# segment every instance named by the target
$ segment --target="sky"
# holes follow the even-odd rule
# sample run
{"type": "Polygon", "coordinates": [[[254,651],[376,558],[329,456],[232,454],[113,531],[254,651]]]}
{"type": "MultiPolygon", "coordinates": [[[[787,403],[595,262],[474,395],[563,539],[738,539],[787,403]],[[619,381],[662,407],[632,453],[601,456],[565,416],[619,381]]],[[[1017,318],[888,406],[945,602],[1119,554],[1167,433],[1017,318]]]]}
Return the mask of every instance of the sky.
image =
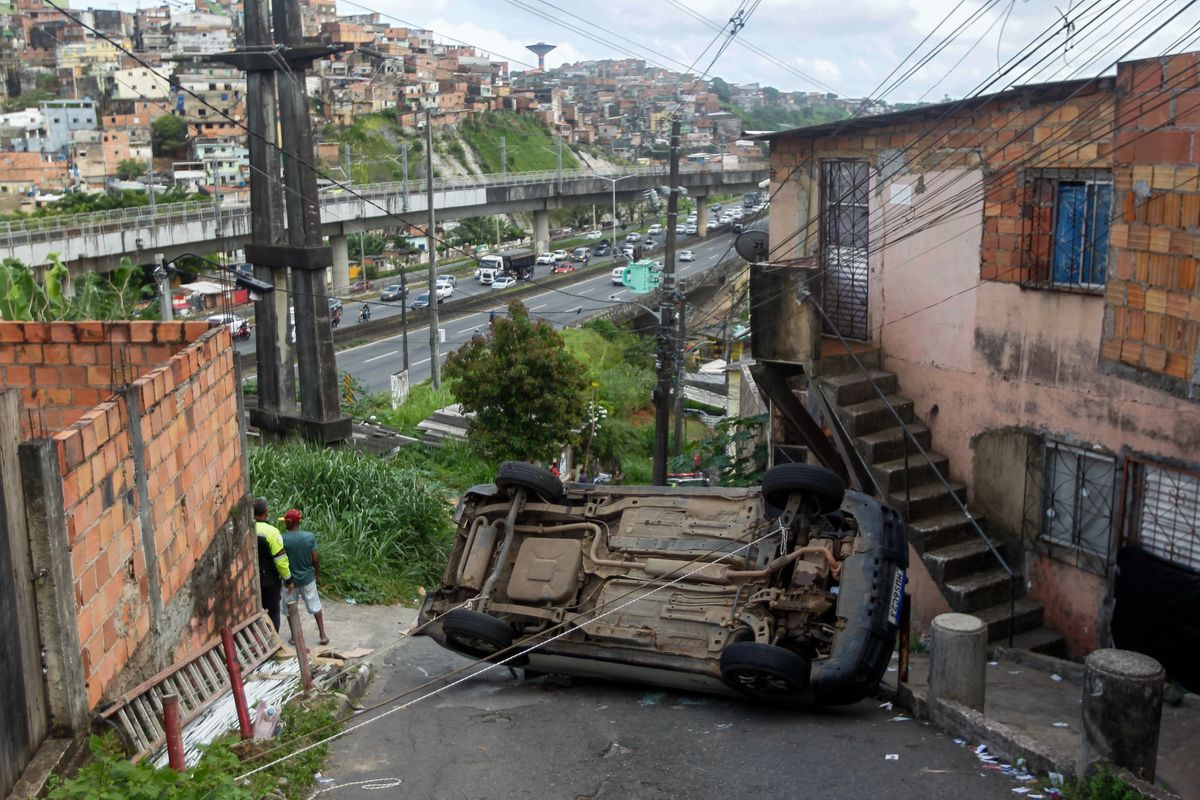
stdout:
{"type": "MultiPolygon", "coordinates": [[[[788,91],[832,91],[844,97],[871,96],[897,102],[963,97],[990,81],[989,92],[1016,84],[1083,77],[1109,72],[1117,59],[1143,57],[1200,48],[1200,4],[1186,8],[1191,0],[1057,0],[1060,5],[1042,0],[762,0],[709,72],[735,84],[755,82],[788,91]],[[1008,67],[1032,50],[1033,55],[998,77],[998,63],[1008,67]],[[904,68],[886,83],[887,75],[904,62],[904,68]]],[[[740,6],[754,6],[753,0],[423,0],[337,0],[340,15],[378,11],[388,20],[434,30],[444,41],[460,40],[509,61],[513,71],[537,63],[525,46],[540,41],[558,45],[547,57],[548,68],[578,60],[637,57],[679,71],[695,63],[697,73],[709,67],[724,35],[717,31],[740,6]]]]}

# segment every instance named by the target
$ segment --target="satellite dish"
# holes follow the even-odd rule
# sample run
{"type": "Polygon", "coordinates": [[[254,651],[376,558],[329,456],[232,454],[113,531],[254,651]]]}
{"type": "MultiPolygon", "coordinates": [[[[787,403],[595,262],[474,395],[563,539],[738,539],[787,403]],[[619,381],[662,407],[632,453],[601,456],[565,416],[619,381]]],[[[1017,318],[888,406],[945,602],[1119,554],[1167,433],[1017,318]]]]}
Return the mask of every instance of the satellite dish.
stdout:
{"type": "Polygon", "coordinates": [[[738,235],[735,241],[735,249],[742,258],[751,263],[757,263],[767,260],[769,253],[768,234],[766,230],[753,229],[744,231],[738,235]]]}

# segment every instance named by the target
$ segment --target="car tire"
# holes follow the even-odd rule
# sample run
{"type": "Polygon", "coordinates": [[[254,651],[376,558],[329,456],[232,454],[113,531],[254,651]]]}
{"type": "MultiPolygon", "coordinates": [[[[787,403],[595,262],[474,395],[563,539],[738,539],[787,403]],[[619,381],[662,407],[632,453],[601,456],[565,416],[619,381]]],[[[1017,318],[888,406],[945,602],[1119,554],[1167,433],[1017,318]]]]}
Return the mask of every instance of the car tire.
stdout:
{"type": "MultiPolygon", "coordinates": [[[[447,648],[473,658],[492,661],[503,660],[513,654],[506,653],[497,659],[496,655],[512,646],[516,638],[516,633],[507,623],[489,615],[466,609],[457,608],[448,612],[442,620],[442,628],[447,648]]],[[[527,656],[522,655],[504,662],[512,666],[521,666],[529,661],[527,656]]]]}
{"type": "Polygon", "coordinates": [[[838,509],[843,501],[846,489],[845,484],[837,474],[822,466],[809,464],[781,464],[768,469],[762,478],[762,494],[767,507],[767,516],[771,518],[778,517],[787,505],[791,495],[798,492],[815,501],[819,513],[829,513],[838,509]]]}
{"type": "Polygon", "coordinates": [[[528,463],[508,461],[500,465],[494,482],[503,492],[523,488],[536,494],[548,503],[555,504],[561,502],[564,491],[562,483],[559,478],[543,468],[528,463]]]}
{"type": "Polygon", "coordinates": [[[749,696],[765,700],[778,700],[795,699],[807,691],[811,673],[811,665],[805,658],[783,647],[757,642],[732,642],[723,649],[720,659],[720,671],[723,680],[734,689],[749,696]]]}

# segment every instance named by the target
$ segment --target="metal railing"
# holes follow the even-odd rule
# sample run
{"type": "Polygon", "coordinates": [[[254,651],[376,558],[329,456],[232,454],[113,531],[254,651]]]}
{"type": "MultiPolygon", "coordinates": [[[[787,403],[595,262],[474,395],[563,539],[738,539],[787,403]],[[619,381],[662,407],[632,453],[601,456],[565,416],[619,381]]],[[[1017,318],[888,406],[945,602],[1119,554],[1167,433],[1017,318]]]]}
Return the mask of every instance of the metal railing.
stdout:
{"type": "MultiPolygon", "coordinates": [[[[34,242],[140,227],[145,228],[216,219],[217,210],[207,200],[156,205],[153,211],[147,206],[0,222],[0,247],[13,247],[34,242]]],[[[606,177],[617,172],[570,169],[472,176],[453,176],[434,179],[434,191],[438,193],[459,190],[552,183],[606,177]]],[[[322,207],[358,202],[385,200],[404,193],[405,183],[400,181],[353,185],[351,191],[334,186],[323,190],[321,197],[322,207]]],[[[765,171],[765,166],[753,163],[736,169],[722,170],[719,165],[688,165],[680,168],[684,174],[765,171]]],[[[249,214],[248,203],[226,203],[220,210],[221,220],[229,222],[249,214]]],[[[621,175],[661,176],[665,180],[664,169],[656,167],[635,167],[619,170],[621,175]]],[[[418,181],[408,181],[408,195],[425,194],[418,181]]],[[[377,208],[375,214],[364,213],[363,217],[386,216],[390,213],[377,208]]]]}
{"type": "Polygon", "coordinates": [[[960,498],[924,448],[912,433],[909,427],[884,393],[848,342],[830,319],[813,293],[805,291],[803,297],[821,315],[830,331],[834,334],[884,405],[902,431],[905,467],[905,521],[910,519],[911,491],[909,485],[908,463],[909,455],[909,441],[946,490],[950,497],[1008,577],[1009,597],[1008,644],[1012,647],[1015,634],[1015,605],[1017,586],[1017,575],[960,498]]]}

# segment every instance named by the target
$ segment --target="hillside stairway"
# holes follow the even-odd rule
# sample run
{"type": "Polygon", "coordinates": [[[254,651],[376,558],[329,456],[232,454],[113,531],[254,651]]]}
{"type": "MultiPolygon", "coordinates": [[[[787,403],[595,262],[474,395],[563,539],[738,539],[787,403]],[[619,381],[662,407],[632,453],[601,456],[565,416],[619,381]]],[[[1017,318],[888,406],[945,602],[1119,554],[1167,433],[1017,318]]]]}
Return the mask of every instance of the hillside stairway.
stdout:
{"type": "MultiPolygon", "coordinates": [[[[867,378],[844,349],[818,359],[811,385],[823,392],[873,476],[880,494],[908,519],[909,540],[953,610],[978,616],[988,627],[989,641],[1007,644],[1010,612],[1010,577],[954,500],[951,493],[966,503],[966,486],[950,479],[951,469],[948,458],[931,450],[930,428],[914,416],[914,402],[900,395],[897,375],[881,368],[879,349],[855,347],[856,354],[871,376],[867,378]],[[931,466],[909,440],[906,466],[904,432],[871,383],[876,384],[930,458],[931,466]],[[937,477],[937,472],[946,478],[949,488],[937,477]]],[[[1057,656],[1067,655],[1063,636],[1043,625],[1043,606],[1025,595],[1023,577],[1017,573],[1013,646],[1057,656]]],[[[1015,572],[1019,573],[1022,553],[1010,553],[1000,540],[990,540],[1015,572]]],[[[986,534],[984,517],[972,515],[986,534]]]]}

